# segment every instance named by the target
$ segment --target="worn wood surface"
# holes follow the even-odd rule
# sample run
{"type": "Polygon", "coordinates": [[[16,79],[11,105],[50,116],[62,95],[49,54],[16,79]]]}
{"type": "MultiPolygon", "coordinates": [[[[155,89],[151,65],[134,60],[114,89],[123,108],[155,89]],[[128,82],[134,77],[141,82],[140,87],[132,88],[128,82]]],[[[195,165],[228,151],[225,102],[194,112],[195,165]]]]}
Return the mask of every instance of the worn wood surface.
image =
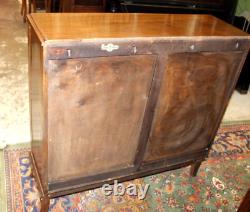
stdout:
{"type": "Polygon", "coordinates": [[[97,58],[76,59],[57,61],[50,61],[51,70],[49,71],[48,88],[49,97],[48,104],[48,111],[49,115],[48,124],[49,141],[50,145],[49,154],[49,159],[50,163],[48,176],[50,181],[74,177],[93,175],[100,173],[129,167],[133,166],[135,156],[143,118],[151,84],[153,77],[155,61],[156,57],[151,55],[142,55],[140,56],[124,56],[97,58]],[[63,157],[65,163],[59,163],[63,157]]]}
{"type": "Polygon", "coordinates": [[[199,162],[205,160],[213,140],[250,46],[250,38],[238,30],[210,16],[189,15],[103,14],[32,14],[29,18],[29,53],[29,62],[32,132],[32,146],[33,164],[45,200],[44,209],[49,201],[45,199],[96,187],[115,179],[126,180],[188,165],[193,164],[193,174],[198,171],[199,162]],[[107,48],[108,43],[113,49],[107,48]]]}
{"type": "Polygon", "coordinates": [[[44,14],[40,13],[37,13],[27,16],[34,27],[39,26],[38,32],[44,40],[72,39],[70,40],[81,39],[108,38],[121,38],[164,37],[174,37],[181,36],[185,37],[196,36],[223,36],[227,37],[238,36],[247,36],[247,34],[212,16],[206,15],[202,15],[156,14],[134,14],[90,13],[48,13],[44,14]]]}
{"type": "Polygon", "coordinates": [[[172,157],[187,152],[197,151],[208,147],[211,141],[211,137],[214,127],[214,123],[216,123],[221,112],[227,94],[243,53],[231,53],[180,53],[169,55],[166,70],[164,74],[159,97],[155,110],[155,115],[146,153],[144,161],[156,160],[167,157],[172,157]]]}
{"type": "Polygon", "coordinates": [[[157,167],[146,170],[139,170],[128,175],[128,174],[121,175],[117,176],[113,176],[109,178],[105,178],[105,180],[97,180],[87,181],[87,183],[83,180],[77,182],[77,180],[68,182],[59,182],[55,184],[53,183],[51,187],[50,193],[48,194],[49,198],[53,198],[62,196],[92,189],[98,188],[107,183],[111,185],[114,183],[114,180],[118,180],[118,182],[122,182],[132,180],[134,179],[156,174],[171,170],[178,169],[192,164],[196,161],[190,160],[192,161],[183,162],[179,164],[170,166],[157,167]]]}
{"type": "Polygon", "coordinates": [[[30,117],[32,142],[31,145],[34,158],[36,165],[39,170],[39,176],[45,190],[47,190],[47,158],[48,148],[47,143],[46,112],[47,107],[46,106],[46,72],[43,72],[43,50],[40,42],[33,29],[29,27],[28,29],[29,45],[28,49],[29,63],[29,87],[30,109],[30,117]]]}

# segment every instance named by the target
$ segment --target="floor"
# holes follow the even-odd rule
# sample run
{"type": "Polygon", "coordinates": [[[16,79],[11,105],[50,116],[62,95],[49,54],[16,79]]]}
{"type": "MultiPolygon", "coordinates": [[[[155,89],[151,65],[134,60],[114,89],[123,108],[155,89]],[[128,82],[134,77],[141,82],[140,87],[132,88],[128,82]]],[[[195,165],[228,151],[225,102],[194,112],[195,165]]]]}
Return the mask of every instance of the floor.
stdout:
{"type": "Polygon", "coordinates": [[[0,5],[0,59],[0,97],[0,148],[6,144],[11,144],[21,142],[30,142],[29,115],[28,82],[27,47],[26,24],[22,23],[22,18],[20,14],[20,5],[17,0],[1,0],[0,5]]]}
{"type": "MultiPolygon", "coordinates": [[[[28,95],[28,81],[27,48],[26,24],[22,23],[22,18],[20,14],[20,4],[18,0],[1,0],[0,7],[0,58],[1,56],[0,65],[0,144],[0,149],[9,144],[24,143],[30,141],[29,114],[29,110],[28,106],[29,102],[28,95]]],[[[223,119],[223,123],[234,122],[250,121],[250,92],[246,95],[241,95],[235,91],[228,106],[226,113],[223,119]]],[[[2,195],[1,197],[1,188],[0,190],[0,205],[4,200],[2,195]]],[[[1,157],[0,158],[0,169],[2,168],[1,157]]]]}
{"type": "Polygon", "coordinates": [[[245,95],[240,95],[236,90],[233,94],[233,95],[231,98],[225,114],[223,120],[224,123],[233,122],[240,122],[244,121],[245,122],[249,122],[250,120],[250,91],[245,95]]]}
{"type": "MultiPolygon", "coordinates": [[[[136,197],[130,197],[126,195],[118,197],[112,195],[105,197],[100,189],[91,190],[51,200],[51,212],[57,212],[70,211],[74,212],[91,211],[98,211],[102,212],[115,211],[123,212],[127,211],[156,212],[161,212],[168,211],[177,212],[184,211],[189,212],[194,211],[201,212],[206,211],[217,212],[233,212],[237,209],[250,184],[250,151],[248,139],[250,134],[250,125],[242,125],[239,127],[234,126],[224,127],[218,134],[207,160],[201,166],[196,178],[190,178],[189,175],[190,168],[188,167],[138,179],[122,184],[126,186],[133,182],[136,186],[149,184],[150,186],[144,200],[140,200],[136,197]],[[240,132],[239,129],[246,129],[240,132]]],[[[16,146],[10,145],[5,152],[5,157],[6,165],[10,167],[8,174],[12,179],[11,189],[9,191],[12,197],[12,204],[7,205],[10,207],[9,211],[23,211],[21,200],[24,201],[26,206],[26,211],[38,211],[39,195],[34,186],[34,180],[30,176],[30,163],[27,149],[21,149],[16,146]],[[21,181],[26,183],[19,183],[21,181]]]]}

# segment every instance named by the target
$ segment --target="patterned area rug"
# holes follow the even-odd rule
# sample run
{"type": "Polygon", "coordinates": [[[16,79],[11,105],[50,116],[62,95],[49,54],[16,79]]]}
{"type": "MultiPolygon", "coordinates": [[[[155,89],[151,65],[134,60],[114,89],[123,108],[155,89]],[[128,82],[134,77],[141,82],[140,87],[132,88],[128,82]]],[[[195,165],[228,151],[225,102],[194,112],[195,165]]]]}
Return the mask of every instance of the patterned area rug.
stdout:
{"type": "MultiPolygon", "coordinates": [[[[135,196],[104,196],[101,189],[97,189],[53,199],[50,203],[50,211],[56,212],[67,211],[73,212],[88,211],[103,211],[107,212],[126,211],[221,211],[236,211],[242,199],[250,185],[250,125],[224,127],[219,130],[217,135],[209,157],[202,165],[196,178],[189,178],[189,167],[184,168],[130,181],[123,183],[127,186],[129,183],[142,184],[140,185],[150,184],[149,190],[144,200],[140,200],[135,196]]],[[[7,177],[8,211],[12,212],[17,211],[39,211],[39,195],[34,181],[30,176],[30,161],[28,156],[29,148],[5,149],[5,160],[7,177]]]]}

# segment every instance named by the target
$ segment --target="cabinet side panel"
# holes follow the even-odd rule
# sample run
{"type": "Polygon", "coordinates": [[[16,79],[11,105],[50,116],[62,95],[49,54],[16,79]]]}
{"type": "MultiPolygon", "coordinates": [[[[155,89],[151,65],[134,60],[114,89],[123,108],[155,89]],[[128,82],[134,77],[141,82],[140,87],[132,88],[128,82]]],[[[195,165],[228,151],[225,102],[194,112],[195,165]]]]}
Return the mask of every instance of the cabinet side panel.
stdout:
{"type": "Polygon", "coordinates": [[[156,109],[152,128],[144,160],[145,162],[181,156],[181,155],[204,150],[214,138],[210,138],[213,134],[214,126],[217,122],[223,108],[227,101],[228,93],[232,83],[237,75],[236,71],[240,62],[242,57],[242,53],[233,52],[235,53],[178,53],[169,56],[167,68],[165,71],[161,87],[160,94],[156,109]]]}
{"type": "Polygon", "coordinates": [[[44,78],[45,80],[43,69],[43,49],[40,42],[33,29],[29,25],[29,81],[30,103],[31,127],[32,142],[31,140],[32,151],[36,164],[40,179],[45,189],[47,186],[47,176],[46,178],[47,172],[47,148],[45,136],[44,125],[45,114],[44,112],[45,108],[44,101],[44,78]]]}
{"type": "Polygon", "coordinates": [[[49,125],[49,143],[50,147],[49,152],[49,181],[67,179],[94,175],[122,169],[126,168],[133,167],[143,118],[153,77],[156,56],[148,55],[142,55],[138,56],[122,56],[60,60],[50,60],[49,83],[48,111],[49,125]]]}

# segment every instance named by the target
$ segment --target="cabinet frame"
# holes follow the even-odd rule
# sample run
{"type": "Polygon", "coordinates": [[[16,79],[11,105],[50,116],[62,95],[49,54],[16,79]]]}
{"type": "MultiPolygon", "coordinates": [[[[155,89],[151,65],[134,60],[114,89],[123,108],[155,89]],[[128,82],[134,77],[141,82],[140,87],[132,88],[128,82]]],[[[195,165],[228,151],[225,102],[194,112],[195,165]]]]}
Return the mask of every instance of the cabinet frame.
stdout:
{"type": "MultiPolygon", "coordinates": [[[[40,99],[44,105],[43,109],[44,117],[41,128],[43,129],[42,142],[40,145],[41,150],[45,152],[41,161],[37,161],[37,157],[33,151],[36,146],[32,143],[31,161],[32,165],[32,172],[38,185],[38,188],[41,193],[42,212],[48,210],[49,199],[98,187],[106,183],[112,183],[115,179],[120,182],[183,167],[192,164],[190,176],[195,176],[202,161],[206,159],[228,103],[245,60],[248,53],[249,38],[244,38],[232,37],[228,38],[212,36],[213,37],[203,37],[198,39],[194,37],[166,37],[129,38],[119,39],[121,38],[86,40],[82,41],[80,40],[50,41],[50,40],[42,42],[43,38],[34,31],[39,31],[36,26],[29,17],[28,35],[29,37],[29,53],[30,87],[32,87],[32,69],[37,68],[32,62],[35,58],[39,58],[40,63],[39,70],[42,74],[41,79],[43,87],[40,99]],[[133,167],[123,169],[90,176],[77,178],[68,180],[63,180],[51,182],[48,181],[48,165],[49,167],[48,154],[49,142],[47,129],[48,115],[48,74],[51,70],[49,63],[50,60],[62,60],[82,58],[110,57],[115,56],[132,56],[135,55],[156,55],[155,74],[153,79],[140,134],[139,143],[133,167]],[[213,138],[205,149],[184,154],[178,157],[162,159],[148,163],[143,163],[143,159],[152,125],[155,107],[159,96],[163,74],[167,65],[167,61],[168,55],[179,53],[200,53],[207,52],[216,53],[223,52],[242,53],[241,59],[238,63],[234,79],[226,93],[225,100],[210,137],[213,138]],[[102,45],[108,45],[110,44],[120,47],[113,51],[107,51],[102,49],[102,45]],[[44,165],[44,174],[39,170],[40,162],[44,165]],[[34,50],[37,46],[39,48],[34,50]]],[[[32,106],[32,97],[30,103],[32,106]]]]}

